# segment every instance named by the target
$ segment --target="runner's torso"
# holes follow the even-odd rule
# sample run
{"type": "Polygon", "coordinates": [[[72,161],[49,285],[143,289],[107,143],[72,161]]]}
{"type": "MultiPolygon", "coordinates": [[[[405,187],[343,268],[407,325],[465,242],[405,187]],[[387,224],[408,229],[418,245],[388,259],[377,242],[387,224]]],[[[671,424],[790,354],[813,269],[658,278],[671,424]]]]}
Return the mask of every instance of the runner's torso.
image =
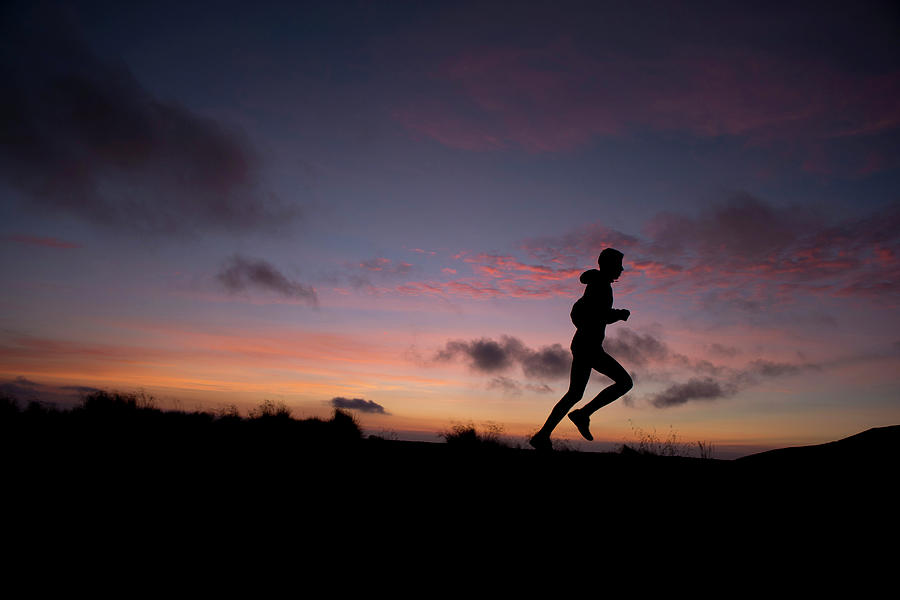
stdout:
{"type": "Polygon", "coordinates": [[[574,305],[571,314],[572,321],[577,330],[572,342],[572,350],[579,349],[599,349],[605,336],[605,330],[607,319],[613,303],[612,289],[609,281],[604,278],[598,270],[593,269],[581,274],[580,282],[587,284],[583,295],[574,305]]]}

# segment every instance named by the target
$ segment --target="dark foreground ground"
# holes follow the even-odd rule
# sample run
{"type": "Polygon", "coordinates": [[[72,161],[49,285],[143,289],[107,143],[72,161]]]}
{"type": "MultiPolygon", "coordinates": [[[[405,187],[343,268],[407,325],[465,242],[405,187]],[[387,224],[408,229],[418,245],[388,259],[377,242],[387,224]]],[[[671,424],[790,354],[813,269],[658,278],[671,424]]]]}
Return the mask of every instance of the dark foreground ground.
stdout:
{"type": "Polygon", "coordinates": [[[900,426],[877,428],[831,444],[766,452],[733,461],[644,455],[636,453],[539,452],[477,443],[427,443],[364,438],[350,415],[338,413],[329,421],[298,421],[281,414],[252,419],[176,414],[111,405],[73,413],[7,412],[1,419],[7,521],[31,552],[83,552],[84,539],[100,540],[106,550],[163,547],[175,557],[226,549],[240,555],[273,552],[273,544],[337,559],[346,552],[374,560],[390,560],[390,548],[401,543],[406,560],[426,560],[434,550],[458,555],[568,553],[640,551],[660,556],[699,544],[709,561],[725,548],[766,546],[768,554],[800,544],[826,548],[840,539],[859,545],[876,535],[892,540],[897,532],[897,495],[894,489],[900,462],[900,426]]]}

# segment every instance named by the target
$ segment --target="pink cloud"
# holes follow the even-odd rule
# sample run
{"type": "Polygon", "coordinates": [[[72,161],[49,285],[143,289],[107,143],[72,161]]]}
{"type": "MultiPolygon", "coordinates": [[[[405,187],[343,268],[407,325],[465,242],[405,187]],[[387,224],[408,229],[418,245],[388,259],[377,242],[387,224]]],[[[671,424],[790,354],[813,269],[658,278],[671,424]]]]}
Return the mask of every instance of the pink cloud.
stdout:
{"type": "Polygon", "coordinates": [[[486,127],[466,117],[454,115],[453,107],[449,103],[440,102],[425,106],[417,106],[395,110],[392,117],[402,123],[406,128],[427,138],[431,138],[448,147],[471,151],[497,150],[506,148],[507,144],[484,129],[486,127]]]}
{"type": "Polygon", "coordinates": [[[654,260],[637,260],[630,263],[632,270],[644,276],[654,279],[660,279],[676,275],[683,272],[684,269],[678,265],[665,264],[654,260]]]}
{"type": "MultiPolygon", "coordinates": [[[[661,296],[679,293],[708,309],[758,311],[792,303],[800,296],[852,297],[889,305],[897,304],[900,281],[900,214],[895,206],[865,218],[825,224],[803,209],[776,207],[744,193],[692,216],[664,212],[649,221],[641,237],[625,234],[598,223],[583,226],[565,234],[524,240],[517,249],[529,259],[515,255],[462,251],[451,256],[469,269],[465,275],[459,268],[442,267],[441,277],[405,281],[397,285],[367,288],[370,293],[484,299],[505,298],[540,299],[577,296],[581,289],[576,280],[605,246],[624,251],[626,274],[618,285],[621,292],[661,296]]],[[[369,267],[394,266],[385,259],[375,259],[369,267]]]]}
{"type": "Polygon", "coordinates": [[[390,266],[392,260],[385,258],[375,258],[369,260],[363,261],[359,264],[360,268],[372,271],[381,271],[390,266]]]}
{"type": "Polygon", "coordinates": [[[410,281],[386,291],[410,296],[429,295],[444,297],[457,297],[481,300],[497,298],[519,298],[542,299],[557,296],[572,297],[575,293],[570,283],[531,284],[526,281],[520,281],[509,279],[486,281],[476,278],[463,278],[449,281],[410,281]]]}
{"type": "Polygon", "coordinates": [[[776,302],[789,302],[799,294],[825,295],[862,298],[897,305],[900,286],[900,212],[895,206],[865,218],[826,225],[808,217],[804,211],[791,208],[778,208],[744,194],[693,217],[664,212],[648,224],[644,238],[625,237],[600,225],[584,227],[563,236],[530,241],[523,245],[532,256],[575,264],[585,256],[592,256],[608,245],[625,251],[626,270],[637,277],[628,279],[628,285],[647,293],[668,293],[678,288],[706,302],[719,301],[747,308],[769,306],[776,302]]]}
{"type": "Polygon", "coordinates": [[[546,298],[556,296],[570,296],[574,294],[571,282],[581,273],[581,269],[526,263],[510,255],[499,255],[463,251],[453,255],[454,259],[460,260],[470,266],[473,276],[458,276],[459,270],[446,267],[441,269],[442,273],[453,278],[448,280],[408,281],[391,289],[382,289],[381,292],[394,292],[406,295],[430,295],[463,297],[475,299],[504,298],[546,298]]]}
{"type": "Polygon", "coordinates": [[[503,256],[484,254],[476,254],[463,259],[468,263],[474,263],[474,268],[481,273],[496,278],[509,278],[534,282],[568,280],[578,275],[582,271],[578,269],[554,268],[549,266],[528,264],[523,263],[511,256],[503,256]]]}
{"type": "Polygon", "coordinates": [[[382,256],[364,260],[354,264],[345,265],[348,269],[345,275],[353,288],[365,288],[372,292],[376,292],[380,289],[372,279],[379,281],[388,281],[407,276],[417,268],[413,264],[405,261],[396,261],[382,256]]]}
{"type": "MultiPolygon", "coordinates": [[[[464,52],[440,66],[433,74],[434,80],[456,91],[437,100],[418,100],[395,112],[395,117],[410,130],[456,149],[484,151],[518,148],[531,152],[561,152],[584,146],[596,137],[619,136],[639,128],[683,131],[702,137],[740,134],[755,144],[776,145],[783,151],[795,143],[805,158],[804,169],[831,170],[821,157],[823,140],[873,135],[900,127],[900,105],[890,100],[900,95],[900,73],[871,74],[845,71],[812,60],[733,51],[710,54],[706,48],[678,47],[667,55],[643,58],[611,55],[589,56],[566,39],[539,48],[483,47],[464,52]]],[[[859,169],[880,169],[880,155],[874,152],[859,169]]]]}

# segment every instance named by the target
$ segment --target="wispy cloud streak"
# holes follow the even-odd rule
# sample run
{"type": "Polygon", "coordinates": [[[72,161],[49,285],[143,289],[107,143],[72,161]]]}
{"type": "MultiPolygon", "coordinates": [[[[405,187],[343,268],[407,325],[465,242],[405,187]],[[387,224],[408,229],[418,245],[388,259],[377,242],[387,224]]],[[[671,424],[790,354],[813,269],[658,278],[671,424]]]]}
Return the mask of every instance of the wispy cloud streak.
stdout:
{"type": "Polygon", "coordinates": [[[259,290],[273,292],[281,296],[300,300],[311,305],[317,305],[317,296],[315,290],[310,286],[291,280],[269,263],[263,260],[236,255],[229,259],[225,265],[216,276],[216,280],[231,294],[252,290],[259,290]]]}

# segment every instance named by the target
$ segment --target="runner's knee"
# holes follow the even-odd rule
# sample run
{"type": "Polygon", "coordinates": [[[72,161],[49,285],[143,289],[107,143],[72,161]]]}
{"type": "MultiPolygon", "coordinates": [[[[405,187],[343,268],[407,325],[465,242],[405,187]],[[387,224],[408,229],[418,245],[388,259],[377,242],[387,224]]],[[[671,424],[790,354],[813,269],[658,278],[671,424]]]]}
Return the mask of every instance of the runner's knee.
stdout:
{"type": "Polygon", "coordinates": [[[582,399],[584,393],[584,389],[577,389],[570,388],[564,395],[560,402],[561,403],[566,403],[572,406],[576,403],[582,399]]]}

